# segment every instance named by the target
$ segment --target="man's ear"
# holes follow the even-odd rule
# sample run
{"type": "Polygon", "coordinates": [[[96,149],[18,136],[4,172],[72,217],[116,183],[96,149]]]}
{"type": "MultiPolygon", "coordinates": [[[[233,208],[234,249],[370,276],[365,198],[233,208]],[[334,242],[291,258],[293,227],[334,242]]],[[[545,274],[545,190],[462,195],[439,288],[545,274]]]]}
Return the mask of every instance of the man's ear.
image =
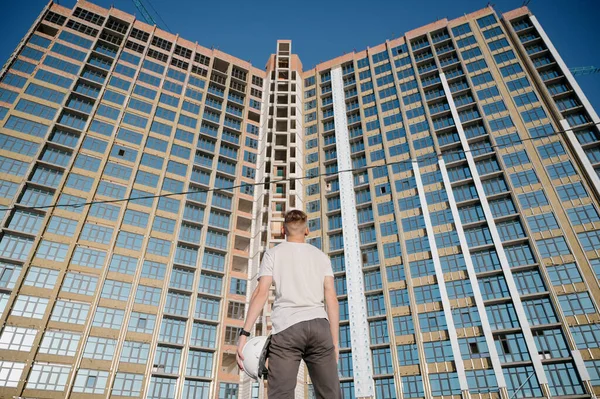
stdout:
{"type": "Polygon", "coordinates": [[[281,231],[281,235],[285,237],[286,233],[285,232],[285,228],[282,224],[281,231]]]}
{"type": "Polygon", "coordinates": [[[305,236],[308,236],[310,231],[309,230],[308,226],[307,226],[304,233],[305,236]]]}

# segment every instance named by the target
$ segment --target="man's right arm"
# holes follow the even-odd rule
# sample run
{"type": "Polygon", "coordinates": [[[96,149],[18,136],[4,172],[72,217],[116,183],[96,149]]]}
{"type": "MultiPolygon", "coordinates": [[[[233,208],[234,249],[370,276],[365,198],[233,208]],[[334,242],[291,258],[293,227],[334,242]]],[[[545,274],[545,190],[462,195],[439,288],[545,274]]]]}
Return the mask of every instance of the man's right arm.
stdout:
{"type": "Polygon", "coordinates": [[[339,305],[335,288],[333,276],[325,276],[324,285],[324,294],[326,306],[326,309],[330,325],[330,329],[336,352],[336,362],[338,361],[339,353],[339,305]]]}

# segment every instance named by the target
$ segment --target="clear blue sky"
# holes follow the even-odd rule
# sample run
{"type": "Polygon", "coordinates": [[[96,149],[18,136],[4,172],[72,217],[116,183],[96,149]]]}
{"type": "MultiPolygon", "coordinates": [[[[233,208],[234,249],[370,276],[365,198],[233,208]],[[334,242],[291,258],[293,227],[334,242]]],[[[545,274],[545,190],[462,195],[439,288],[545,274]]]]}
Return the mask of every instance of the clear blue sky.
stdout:
{"type": "MultiPolygon", "coordinates": [[[[453,0],[394,0],[340,1],[309,0],[301,2],[230,0],[204,1],[198,0],[147,0],[142,0],[151,13],[155,8],[172,32],[207,47],[214,46],[225,52],[242,59],[250,60],[256,67],[263,68],[270,54],[274,52],[277,39],[292,39],[293,52],[299,55],[306,69],[310,69],[316,64],[348,52],[376,45],[440,18],[452,19],[486,6],[487,1],[453,0]]],[[[600,68],[600,29],[597,22],[600,11],[600,0],[531,0],[529,5],[569,67],[594,65],[600,68]]],[[[0,15],[0,59],[6,60],[47,1],[43,0],[1,0],[3,11],[0,15]]],[[[584,92],[600,114],[600,74],[577,77],[584,92]]],[[[97,4],[106,7],[114,6],[125,11],[140,16],[131,0],[94,0],[97,4]]],[[[493,0],[494,8],[500,13],[520,7],[524,0],[493,0]]],[[[61,0],[59,3],[71,8],[76,0],[61,0]]]]}

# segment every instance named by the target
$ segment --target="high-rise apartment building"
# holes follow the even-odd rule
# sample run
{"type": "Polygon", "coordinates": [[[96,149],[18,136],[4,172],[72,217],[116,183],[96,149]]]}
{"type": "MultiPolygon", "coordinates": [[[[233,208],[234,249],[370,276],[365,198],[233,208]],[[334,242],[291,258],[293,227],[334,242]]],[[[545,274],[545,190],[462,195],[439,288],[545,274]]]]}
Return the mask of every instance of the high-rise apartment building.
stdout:
{"type": "MultiPolygon", "coordinates": [[[[290,40],[281,40],[263,70],[222,52],[206,48],[146,24],[125,13],[81,1],[72,9],[49,3],[0,72],[0,398],[259,398],[265,389],[239,374],[235,361],[235,345],[263,251],[280,242],[283,213],[297,207],[309,213],[310,242],[331,256],[341,308],[339,367],[344,398],[480,398],[596,397],[600,392],[600,178],[600,120],[535,17],[524,7],[499,16],[490,7],[450,21],[441,20],[369,49],[341,56],[305,72],[290,40]]],[[[296,398],[314,398],[307,372],[300,370],[296,398]]],[[[258,335],[270,330],[269,304],[255,329],[258,335]]]]}
{"type": "Polygon", "coordinates": [[[237,389],[239,373],[235,360],[236,336],[245,312],[252,219],[255,174],[264,72],[241,60],[202,47],[135,20],[133,16],[80,1],[72,10],[51,3],[37,20],[7,65],[2,77],[1,194],[3,226],[1,239],[3,324],[0,398],[18,396],[42,398],[89,396],[134,397],[230,397],[237,389]],[[194,191],[186,196],[173,194],[194,191]]]}

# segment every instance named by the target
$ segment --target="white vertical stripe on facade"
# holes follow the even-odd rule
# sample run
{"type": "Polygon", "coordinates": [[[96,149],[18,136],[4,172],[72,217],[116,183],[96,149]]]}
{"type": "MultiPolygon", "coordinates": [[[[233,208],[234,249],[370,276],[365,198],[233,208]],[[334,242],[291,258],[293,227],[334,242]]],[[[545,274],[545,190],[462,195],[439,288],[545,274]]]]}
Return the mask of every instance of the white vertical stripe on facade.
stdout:
{"type": "Polygon", "coordinates": [[[583,92],[567,66],[566,65],[556,49],[535,16],[531,15],[530,19],[533,25],[537,30],[550,52],[561,69],[565,77],[579,98],[582,104],[592,119],[594,123],[600,123],[600,119],[583,92]]]}
{"type": "Polygon", "coordinates": [[[436,242],[427,202],[419,168],[417,161],[413,161],[412,165],[422,212],[425,224],[433,262],[444,314],[446,322],[455,364],[461,390],[462,391],[468,390],[468,386],[463,361],[453,320],[451,307],[448,296],[436,242]]]}
{"type": "Polygon", "coordinates": [[[439,162],[439,166],[442,176],[444,185],[447,195],[454,221],[455,228],[458,234],[461,250],[464,256],[465,263],[469,280],[471,284],[474,298],[481,322],[483,331],[497,383],[500,388],[506,388],[506,383],[500,361],[485,308],[483,299],[476,275],[472,260],[469,254],[469,250],[457,205],[453,193],[444,159],[440,157],[439,162]]]}
{"type": "MultiPolygon", "coordinates": [[[[562,128],[566,132],[566,137],[579,158],[579,159],[590,179],[594,188],[599,196],[600,194],[600,179],[584,151],[567,121],[563,119],[559,121],[562,128]]],[[[580,376],[583,381],[589,381],[590,377],[579,350],[573,349],[571,353],[580,376]]]]}
{"type": "MultiPolygon", "coordinates": [[[[531,15],[530,20],[544,42],[569,83],[573,89],[594,123],[599,124],[600,118],[583,92],[576,80],[535,16],[531,15]]],[[[559,122],[561,127],[565,132],[566,138],[576,153],[582,166],[587,174],[596,193],[600,196],[600,179],[597,173],[569,124],[567,120],[561,119],[559,122]]],[[[590,381],[590,376],[579,350],[573,349],[571,354],[579,374],[583,381],[590,381]]]]}
{"type": "Polygon", "coordinates": [[[584,169],[588,175],[597,194],[600,196],[600,178],[591,163],[580,143],[577,139],[572,129],[568,123],[565,119],[560,119],[560,124],[565,133],[567,139],[576,153],[584,169]]]}
{"type": "MultiPolygon", "coordinates": [[[[353,177],[351,172],[339,173],[340,196],[344,241],[344,252],[348,300],[349,319],[350,323],[355,397],[374,397],[372,360],[369,342],[369,326],[367,320],[367,310],[364,292],[362,265],[362,255],[359,245],[359,235],[353,177]]],[[[339,66],[331,70],[331,78],[338,166],[338,171],[348,170],[352,168],[343,83],[341,67],[339,66]]]]}
{"type": "MultiPolygon", "coordinates": [[[[588,383],[591,379],[588,371],[586,367],[580,351],[576,349],[573,349],[570,351],[572,356],[578,372],[582,381],[587,381],[588,383]]],[[[595,397],[597,396],[592,396],[595,397]]]]}
{"type": "MultiPolygon", "coordinates": [[[[257,158],[255,180],[252,209],[252,216],[254,221],[251,225],[250,246],[248,263],[247,264],[247,278],[246,303],[249,303],[252,295],[257,285],[257,277],[260,265],[261,241],[261,235],[263,230],[262,215],[268,210],[263,206],[264,194],[264,185],[260,184],[270,172],[266,170],[266,152],[267,128],[269,119],[268,114],[269,103],[268,102],[268,89],[270,86],[270,74],[263,79],[260,117],[261,123],[259,127],[257,158]]],[[[244,398],[251,399],[254,380],[250,379],[245,373],[240,370],[239,397],[244,398]]],[[[262,382],[258,384],[258,398],[265,398],[264,385],[262,382]]],[[[258,317],[257,322],[266,326],[266,317],[264,313],[258,317]]],[[[255,332],[255,326],[253,326],[251,332],[255,332]]],[[[263,309],[268,309],[268,302],[263,309]]],[[[266,334],[265,329],[261,333],[266,334]]],[[[246,308],[245,318],[247,315],[247,310],[246,308]]]]}
{"type": "Polygon", "coordinates": [[[459,135],[478,195],[494,244],[514,307],[528,350],[539,383],[544,385],[548,383],[541,361],[522,302],[499,235],[485,192],[465,134],[444,73],[440,73],[440,77],[445,93],[446,98],[450,107],[457,131],[459,135]]]}

